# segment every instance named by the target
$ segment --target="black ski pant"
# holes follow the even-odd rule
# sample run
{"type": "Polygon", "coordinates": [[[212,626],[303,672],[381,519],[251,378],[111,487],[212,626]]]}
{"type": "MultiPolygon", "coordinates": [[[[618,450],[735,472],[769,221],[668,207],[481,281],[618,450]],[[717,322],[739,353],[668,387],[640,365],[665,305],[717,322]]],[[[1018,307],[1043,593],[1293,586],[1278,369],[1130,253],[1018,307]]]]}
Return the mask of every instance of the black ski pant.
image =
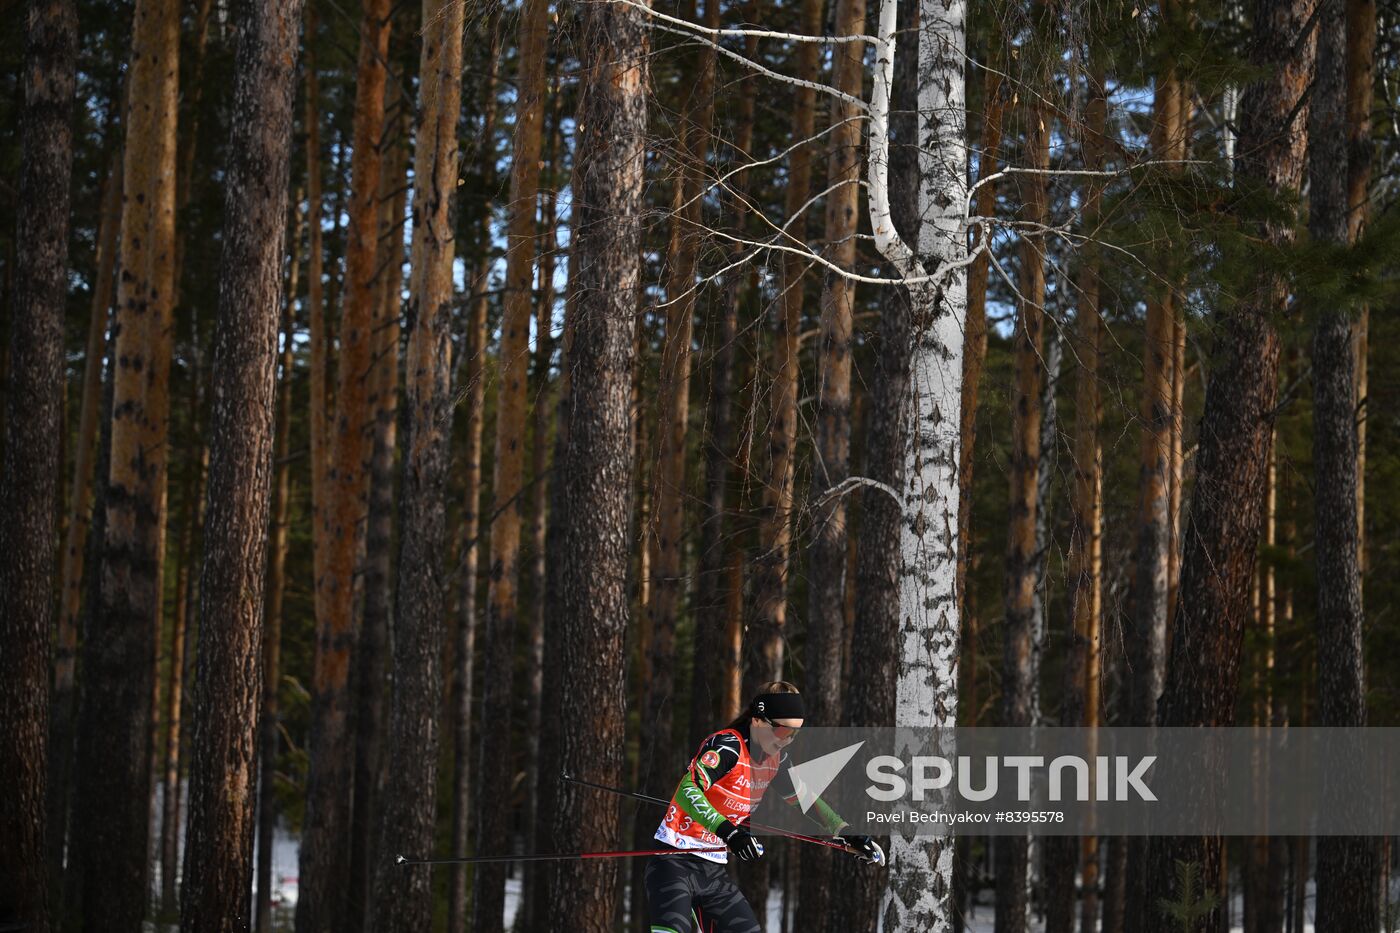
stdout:
{"type": "Polygon", "coordinates": [[[695,856],[678,855],[651,857],[644,873],[649,905],[651,933],[760,933],[760,927],[753,910],[729,875],[725,865],[695,856]]]}

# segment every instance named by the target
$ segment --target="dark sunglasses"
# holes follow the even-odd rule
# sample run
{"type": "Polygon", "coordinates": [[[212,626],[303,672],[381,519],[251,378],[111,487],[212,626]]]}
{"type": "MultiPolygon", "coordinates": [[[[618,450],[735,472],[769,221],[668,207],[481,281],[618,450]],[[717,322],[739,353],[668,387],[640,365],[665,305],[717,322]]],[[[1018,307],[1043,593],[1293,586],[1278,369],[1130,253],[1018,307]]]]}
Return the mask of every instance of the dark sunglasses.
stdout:
{"type": "Polygon", "coordinates": [[[775,738],[784,739],[791,737],[795,737],[800,731],[802,727],[792,727],[779,725],[765,717],[760,717],[762,721],[769,725],[773,730],[775,738]]]}

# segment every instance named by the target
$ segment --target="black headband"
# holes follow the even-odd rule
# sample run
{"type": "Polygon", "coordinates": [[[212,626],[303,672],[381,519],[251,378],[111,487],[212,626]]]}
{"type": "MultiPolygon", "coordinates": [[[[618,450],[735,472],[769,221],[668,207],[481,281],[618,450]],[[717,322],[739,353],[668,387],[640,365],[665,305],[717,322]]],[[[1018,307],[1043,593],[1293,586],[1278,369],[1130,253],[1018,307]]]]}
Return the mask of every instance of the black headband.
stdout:
{"type": "Polygon", "coordinates": [[[751,715],[770,720],[781,719],[805,719],[805,706],[801,695],[796,693],[764,693],[754,698],[750,708],[751,715]]]}

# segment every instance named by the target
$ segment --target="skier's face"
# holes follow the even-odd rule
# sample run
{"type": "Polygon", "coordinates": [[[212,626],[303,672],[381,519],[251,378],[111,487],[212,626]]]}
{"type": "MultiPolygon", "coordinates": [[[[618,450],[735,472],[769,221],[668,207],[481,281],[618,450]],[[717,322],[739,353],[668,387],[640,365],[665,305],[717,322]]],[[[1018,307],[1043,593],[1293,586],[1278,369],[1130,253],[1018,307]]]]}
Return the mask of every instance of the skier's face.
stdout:
{"type": "Polygon", "coordinates": [[[771,719],[754,718],[752,732],[753,736],[765,753],[771,755],[786,747],[794,740],[804,722],[801,718],[771,719]]]}

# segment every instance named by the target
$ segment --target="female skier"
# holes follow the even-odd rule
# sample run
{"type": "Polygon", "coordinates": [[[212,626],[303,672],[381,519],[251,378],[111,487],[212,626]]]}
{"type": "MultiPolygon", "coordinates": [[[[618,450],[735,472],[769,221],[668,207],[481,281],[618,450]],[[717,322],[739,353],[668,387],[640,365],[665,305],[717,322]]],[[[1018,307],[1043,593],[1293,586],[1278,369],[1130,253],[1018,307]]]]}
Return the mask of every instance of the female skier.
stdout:
{"type": "MultiPolygon", "coordinates": [[[[728,851],[698,852],[691,856],[662,856],[650,858],[645,874],[652,933],[760,933],[755,913],[725,869],[730,852],[744,862],[762,857],[763,849],[745,825],[771,783],[783,777],[780,789],[794,786],[787,772],[790,762],[783,750],[793,741],[804,722],[805,711],[801,695],[794,686],[783,681],[766,684],[733,724],[706,737],[678,786],[654,838],[677,850],[727,847],[728,851]]],[[[874,864],[883,863],[884,853],[869,836],[840,834],[847,824],[818,797],[808,813],[824,830],[874,864]]],[[[798,805],[797,793],[782,797],[790,805],[798,805]]]]}

